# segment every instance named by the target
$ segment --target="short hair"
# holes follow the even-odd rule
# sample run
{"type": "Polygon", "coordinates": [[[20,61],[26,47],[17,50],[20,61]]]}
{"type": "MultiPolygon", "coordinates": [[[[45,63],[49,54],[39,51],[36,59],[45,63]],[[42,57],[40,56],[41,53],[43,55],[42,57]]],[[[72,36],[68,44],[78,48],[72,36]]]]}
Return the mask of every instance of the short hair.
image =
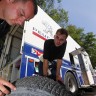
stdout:
{"type": "Polygon", "coordinates": [[[68,31],[66,29],[62,28],[58,29],[56,32],[56,34],[59,33],[63,35],[66,35],[66,39],[68,36],[68,31]]]}
{"type": "Polygon", "coordinates": [[[25,2],[31,1],[33,3],[34,7],[34,15],[36,15],[38,11],[38,8],[36,0],[14,0],[14,2],[22,2],[27,3],[25,2]]]}

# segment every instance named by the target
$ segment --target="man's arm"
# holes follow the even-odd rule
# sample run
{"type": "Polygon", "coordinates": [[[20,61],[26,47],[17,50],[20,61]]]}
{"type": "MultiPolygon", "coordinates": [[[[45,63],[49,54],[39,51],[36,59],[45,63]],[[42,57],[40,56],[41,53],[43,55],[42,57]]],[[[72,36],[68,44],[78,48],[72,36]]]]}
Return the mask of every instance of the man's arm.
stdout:
{"type": "Polygon", "coordinates": [[[45,76],[49,75],[47,74],[48,70],[48,61],[49,60],[45,59],[43,61],[43,75],[45,76]]]}
{"type": "Polygon", "coordinates": [[[60,75],[60,70],[62,63],[62,59],[57,59],[57,64],[56,77],[57,82],[58,80],[61,81],[62,81],[62,79],[60,75]]]}

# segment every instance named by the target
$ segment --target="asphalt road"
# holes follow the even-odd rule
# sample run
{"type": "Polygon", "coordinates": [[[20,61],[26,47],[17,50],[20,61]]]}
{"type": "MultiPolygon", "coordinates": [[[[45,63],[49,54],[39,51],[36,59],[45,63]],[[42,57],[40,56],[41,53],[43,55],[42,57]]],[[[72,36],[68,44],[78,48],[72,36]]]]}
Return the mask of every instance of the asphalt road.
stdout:
{"type": "Polygon", "coordinates": [[[91,89],[81,90],[80,91],[78,95],[79,96],[96,96],[96,87],[95,87],[91,89]]]}
{"type": "Polygon", "coordinates": [[[87,92],[84,94],[80,96],[96,96],[96,92],[87,92]]]}

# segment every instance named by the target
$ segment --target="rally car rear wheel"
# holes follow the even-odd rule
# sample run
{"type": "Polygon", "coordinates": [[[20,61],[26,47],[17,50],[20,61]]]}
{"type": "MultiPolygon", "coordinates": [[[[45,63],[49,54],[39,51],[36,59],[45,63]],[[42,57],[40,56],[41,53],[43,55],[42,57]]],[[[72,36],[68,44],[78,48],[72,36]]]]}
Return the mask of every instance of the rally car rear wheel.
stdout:
{"type": "Polygon", "coordinates": [[[78,89],[78,85],[76,80],[74,76],[71,72],[67,72],[64,79],[64,83],[67,90],[71,92],[75,95],[77,95],[78,89]]]}
{"type": "Polygon", "coordinates": [[[46,77],[38,76],[30,76],[32,77],[28,77],[20,79],[16,81],[15,85],[17,88],[17,90],[15,91],[11,91],[11,93],[7,96],[72,96],[72,94],[70,92],[66,91],[65,87],[61,85],[57,82],[53,80],[46,77]]]}

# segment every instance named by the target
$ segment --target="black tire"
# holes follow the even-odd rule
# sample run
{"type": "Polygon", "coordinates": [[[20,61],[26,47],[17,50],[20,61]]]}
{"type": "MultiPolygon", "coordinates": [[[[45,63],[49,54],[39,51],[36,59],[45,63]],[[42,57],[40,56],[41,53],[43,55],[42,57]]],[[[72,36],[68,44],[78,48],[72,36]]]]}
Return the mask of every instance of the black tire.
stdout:
{"type": "Polygon", "coordinates": [[[6,96],[73,96],[70,92],[66,91],[65,87],[60,85],[59,83],[53,80],[46,77],[38,76],[30,76],[32,77],[28,77],[21,79],[17,80],[15,84],[15,85],[17,88],[17,90],[15,91],[10,91],[12,92],[8,95],[6,96]]]}
{"type": "Polygon", "coordinates": [[[71,92],[76,96],[78,91],[78,85],[76,80],[74,76],[71,72],[67,72],[64,79],[65,88],[69,91],[71,92]]]}

